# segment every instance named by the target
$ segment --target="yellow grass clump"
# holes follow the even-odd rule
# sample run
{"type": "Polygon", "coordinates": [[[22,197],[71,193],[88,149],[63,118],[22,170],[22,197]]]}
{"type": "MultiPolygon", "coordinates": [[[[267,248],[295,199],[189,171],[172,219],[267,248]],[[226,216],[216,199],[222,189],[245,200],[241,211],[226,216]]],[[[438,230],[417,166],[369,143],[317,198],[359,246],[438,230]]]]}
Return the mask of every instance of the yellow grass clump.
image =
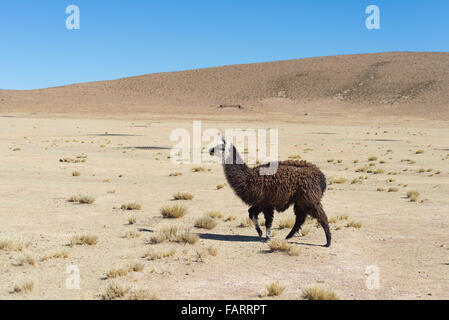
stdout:
{"type": "Polygon", "coordinates": [[[14,285],[13,291],[16,293],[28,293],[33,291],[34,289],[34,282],[30,281],[24,281],[26,282],[19,283],[14,285]]]}
{"type": "Polygon", "coordinates": [[[417,202],[419,197],[420,193],[414,190],[411,190],[407,192],[407,198],[412,202],[417,202]]]}
{"type": "Polygon", "coordinates": [[[153,244],[157,244],[165,242],[165,241],[181,243],[195,244],[199,239],[198,235],[186,231],[182,231],[179,227],[173,226],[169,226],[171,227],[166,227],[160,230],[153,235],[148,241],[153,244]]]}
{"type": "Polygon", "coordinates": [[[71,246],[80,245],[87,245],[91,246],[96,245],[98,241],[98,237],[96,236],[90,235],[84,234],[86,235],[76,235],[71,237],[69,245],[71,246]]]}
{"type": "Polygon", "coordinates": [[[193,195],[187,192],[178,192],[173,195],[174,200],[191,200],[195,197],[193,195]]]}
{"type": "Polygon", "coordinates": [[[35,266],[36,264],[36,260],[33,256],[29,255],[27,255],[20,258],[19,259],[17,263],[17,266],[23,266],[28,265],[35,266]]]}
{"type": "Polygon", "coordinates": [[[352,228],[350,227],[357,229],[361,228],[362,226],[363,225],[359,222],[351,221],[350,222],[346,224],[347,229],[348,228],[352,228]]]}
{"type": "Polygon", "coordinates": [[[214,219],[221,219],[223,218],[223,214],[217,211],[210,211],[206,213],[206,216],[208,216],[214,219]]]}
{"type": "Polygon", "coordinates": [[[205,170],[205,168],[200,166],[199,166],[192,168],[192,172],[204,172],[205,170]]]}
{"type": "Polygon", "coordinates": [[[342,184],[346,182],[346,179],[341,177],[337,178],[330,178],[328,181],[330,185],[335,184],[342,184]]]}
{"type": "Polygon", "coordinates": [[[241,220],[241,221],[238,227],[243,228],[245,228],[253,226],[253,224],[252,220],[248,217],[246,218],[241,220]]]}
{"type": "Polygon", "coordinates": [[[306,288],[303,290],[301,298],[305,300],[339,300],[338,296],[335,292],[321,288],[317,286],[313,286],[306,288]]]}
{"type": "Polygon", "coordinates": [[[137,210],[141,210],[142,208],[140,204],[134,203],[126,203],[121,206],[121,210],[128,211],[137,210]]]}
{"type": "Polygon", "coordinates": [[[63,258],[64,259],[68,258],[69,255],[67,251],[55,251],[57,252],[52,252],[48,253],[41,257],[40,261],[47,261],[53,259],[63,258]]]}
{"type": "Polygon", "coordinates": [[[206,216],[201,218],[200,218],[195,221],[194,226],[197,228],[207,229],[210,230],[216,227],[217,223],[213,218],[206,216]]]}
{"type": "Polygon", "coordinates": [[[179,205],[175,205],[173,206],[165,206],[160,209],[160,211],[161,215],[165,218],[169,218],[174,219],[181,218],[187,213],[187,209],[185,206],[179,205]]]}
{"type": "Polygon", "coordinates": [[[165,250],[160,249],[158,250],[151,250],[145,253],[143,257],[143,258],[147,258],[150,260],[158,260],[174,256],[176,254],[176,250],[175,249],[165,250]]]}
{"type": "Polygon", "coordinates": [[[276,239],[271,240],[268,245],[271,251],[274,252],[285,252],[289,254],[289,255],[296,256],[300,254],[299,250],[295,247],[294,247],[284,239],[274,238],[276,239]]]}
{"type": "Polygon", "coordinates": [[[73,171],[72,174],[72,176],[77,177],[81,175],[81,173],[77,171],[73,171]]]}
{"type": "Polygon", "coordinates": [[[30,246],[30,242],[19,237],[3,237],[5,238],[0,238],[0,250],[9,251],[22,251],[30,246]]]}
{"type": "Polygon", "coordinates": [[[295,222],[295,218],[293,216],[292,218],[288,218],[286,219],[280,220],[278,224],[280,229],[291,228],[294,226],[295,222]]]}
{"type": "Polygon", "coordinates": [[[131,290],[128,286],[121,285],[116,283],[110,283],[103,294],[99,295],[102,300],[114,300],[120,298],[124,298],[126,294],[131,290]]]}
{"type": "Polygon", "coordinates": [[[93,197],[80,195],[81,196],[73,196],[68,199],[69,202],[83,204],[92,204],[96,201],[95,200],[93,197]]]}
{"type": "Polygon", "coordinates": [[[279,282],[275,282],[273,283],[268,285],[267,288],[267,295],[271,297],[274,296],[280,296],[283,292],[285,289],[284,285],[283,287],[279,282]]]}
{"type": "Polygon", "coordinates": [[[224,184],[219,184],[216,186],[217,190],[223,189],[225,186],[224,184]]]}

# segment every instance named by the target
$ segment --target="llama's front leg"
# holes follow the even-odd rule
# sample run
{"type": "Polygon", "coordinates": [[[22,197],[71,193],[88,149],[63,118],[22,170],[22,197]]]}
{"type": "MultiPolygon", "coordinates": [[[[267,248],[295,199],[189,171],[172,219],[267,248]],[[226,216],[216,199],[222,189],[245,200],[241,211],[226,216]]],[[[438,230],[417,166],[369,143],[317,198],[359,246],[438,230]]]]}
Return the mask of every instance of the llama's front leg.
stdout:
{"type": "Polygon", "coordinates": [[[266,207],[263,211],[265,219],[266,233],[266,239],[267,241],[270,240],[271,236],[271,229],[273,220],[274,212],[274,208],[270,207],[266,207]]]}
{"type": "Polygon", "coordinates": [[[254,206],[248,210],[249,214],[249,217],[253,222],[258,233],[259,237],[262,237],[262,231],[260,228],[258,221],[258,215],[259,215],[261,211],[258,207],[254,206]]]}

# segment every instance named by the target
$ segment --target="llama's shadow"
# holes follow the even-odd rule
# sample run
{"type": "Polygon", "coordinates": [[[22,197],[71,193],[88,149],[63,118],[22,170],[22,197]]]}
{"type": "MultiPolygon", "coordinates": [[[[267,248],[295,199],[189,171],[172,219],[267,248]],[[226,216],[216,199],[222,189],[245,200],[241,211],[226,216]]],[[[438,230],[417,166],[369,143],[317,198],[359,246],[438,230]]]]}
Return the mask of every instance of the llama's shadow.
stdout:
{"type": "Polygon", "coordinates": [[[215,234],[211,234],[207,233],[208,234],[198,234],[198,235],[201,239],[212,240],[220,241],[237,242],[264,242],[266,238],[262,238],[257,236],[233,235],[215,234]]]}

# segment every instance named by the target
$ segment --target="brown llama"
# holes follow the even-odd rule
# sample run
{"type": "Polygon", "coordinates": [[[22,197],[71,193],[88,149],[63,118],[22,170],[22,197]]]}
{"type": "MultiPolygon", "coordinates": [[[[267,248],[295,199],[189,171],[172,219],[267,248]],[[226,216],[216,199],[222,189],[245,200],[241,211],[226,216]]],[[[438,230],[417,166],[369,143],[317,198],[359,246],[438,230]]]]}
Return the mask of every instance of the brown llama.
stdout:
{"type": "Polygon", "coordinates": [[[222,143],[209,150],[211,156],[218,156],[223,163],[224,171],[227,180],[236,195],[249,206],[249,217],[253,222],[260,237],[262,237],[262,232],[258,223],[258,215],[263,211],[266,227],[266,239],[269,240],[271,236],[271,228],[273,220],[274,210],[281,212],[285,211],[293,204],[296,217],[295,224],[286,239],[290,239],[301,227],[308,214],[319,221],[326,235],[326,247],[331,246],[331,235],[328,224],[328,220],[321,203],[321,199],[326,189],[326,179],[324,174],[313,164],[303,161],[283,161],[267,163],[253,168],[247,166],[234,146],[223,139],[222,143]],[[272,167],[277,168],[272,174],[261,174],[261,170],[272,167]]]}

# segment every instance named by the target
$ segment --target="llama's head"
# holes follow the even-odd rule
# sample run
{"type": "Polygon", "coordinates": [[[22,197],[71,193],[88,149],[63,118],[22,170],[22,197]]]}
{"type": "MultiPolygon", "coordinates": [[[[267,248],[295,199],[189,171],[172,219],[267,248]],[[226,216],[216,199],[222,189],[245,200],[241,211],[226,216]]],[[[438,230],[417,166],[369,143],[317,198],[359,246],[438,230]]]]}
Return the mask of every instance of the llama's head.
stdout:
{"type": "Polygon", "coordinates": [[[216,156],[221,159],[224,159],[226,151],[226,141],[223,136],[221,141],[214,147],[209,150],[210,157],[211,156],[216,156]]]}

